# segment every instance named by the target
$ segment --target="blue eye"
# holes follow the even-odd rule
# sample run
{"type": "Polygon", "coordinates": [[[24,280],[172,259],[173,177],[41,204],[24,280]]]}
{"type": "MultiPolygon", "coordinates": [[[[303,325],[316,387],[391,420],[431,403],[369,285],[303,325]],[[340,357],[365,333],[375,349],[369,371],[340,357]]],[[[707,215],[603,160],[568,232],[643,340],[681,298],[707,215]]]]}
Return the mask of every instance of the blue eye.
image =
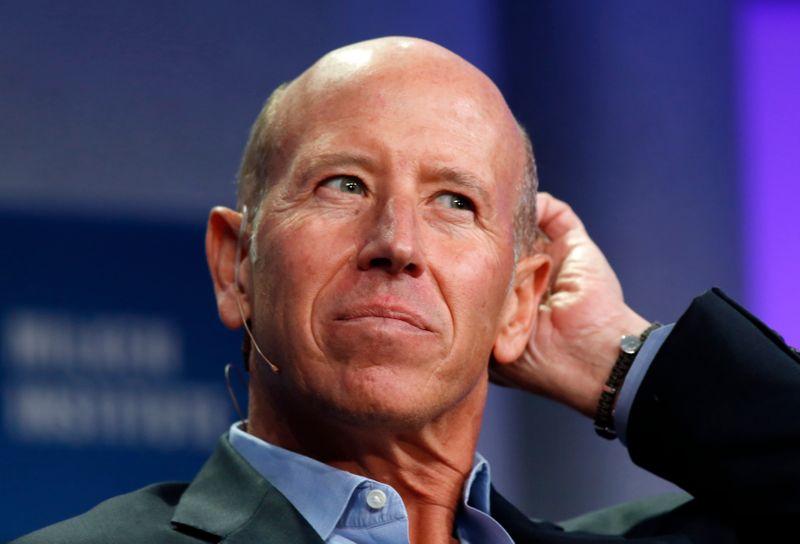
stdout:
{"type": "Polygon", "coordinates": [[[363,182],[354,176],[334,176],[324,181],[322,185],[341,192],[361,195],[365,193],[365,187],[363,182]]]}
{"type": "Polygon", "coordinates": [[[474,211],[475,209],[474,203],[468,198],[462,195],[451,193],[444,193],[436,196],[436,201],[450,208],[459,210],[474,211]]]}

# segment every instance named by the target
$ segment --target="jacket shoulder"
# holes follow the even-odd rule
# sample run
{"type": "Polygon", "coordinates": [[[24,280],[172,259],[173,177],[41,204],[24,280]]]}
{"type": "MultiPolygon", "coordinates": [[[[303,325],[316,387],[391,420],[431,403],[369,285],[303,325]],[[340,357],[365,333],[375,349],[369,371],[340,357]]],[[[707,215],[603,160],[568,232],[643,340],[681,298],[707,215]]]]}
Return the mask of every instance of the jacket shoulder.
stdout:
{"type": "Polygon", "coordinates": [[[674,492],[624,503],[588,513],[562,522],[558,524],[567,531],[578,531],[606,535],[622,535],[629,534],[637,528],[645,524],[650,524],[654,520],[665,516],[690,503],[692,497],[686,493],[674,492]]]}
{"type": "Polygon", "coordinates": [[[69,544],[76,543],[94,544],[113,542],[122,544],[130,542],[176,543],[189,541],[186,536],[175,531],[170,522],[176,506],[188,484],[175,482],[154,484],[133,492],[110,498],[83,514],[41,529],[12,541],[10,544],[69,544]]]}

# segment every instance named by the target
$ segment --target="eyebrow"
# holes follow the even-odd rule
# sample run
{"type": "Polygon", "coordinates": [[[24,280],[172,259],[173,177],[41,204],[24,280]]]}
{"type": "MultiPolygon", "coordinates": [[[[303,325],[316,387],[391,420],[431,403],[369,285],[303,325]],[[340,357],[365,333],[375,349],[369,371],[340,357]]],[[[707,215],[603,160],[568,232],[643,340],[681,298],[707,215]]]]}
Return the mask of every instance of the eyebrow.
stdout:
{"type": "Polygon", "coordinates": [[[375,162],[369,156],[355,153],[345,152],[339,153],[328,153],[315,156],[307,161],[302,162],[299,169],[303,180],[316,171],[322,169],[335,166],[348,166],[352,165],[359,166],[368,170],[374,170],[375,166],[375,162]]]}
{"type": "Polygon", "coordinates": [[[435,178],[450,182],[466,190],[477,193],[483,201],[487,202],[491,201],[488,191],[484,188],[484,184],[480,178],[472,173],[446,166],[436,168],[433,172],[435,178]]]}

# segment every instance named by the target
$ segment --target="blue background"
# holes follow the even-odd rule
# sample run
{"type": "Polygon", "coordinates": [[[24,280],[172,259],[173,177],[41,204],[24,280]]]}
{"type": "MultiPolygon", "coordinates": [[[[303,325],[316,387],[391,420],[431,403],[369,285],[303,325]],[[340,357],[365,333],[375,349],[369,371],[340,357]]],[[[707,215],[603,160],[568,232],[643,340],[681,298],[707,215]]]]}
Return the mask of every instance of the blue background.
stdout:
{"type": "MultiPolygon", "coordinates": [[[[219,325],[203,253],[203,229],[210,206],[233,203],[235,172],[251,122],[271,89],[296,75],[327,50],[352,42],[391,33],[431,38],[465,57],[494,78],[531,136],[537,153],[542,187],[571,202],[618,272],[629,303],[649,319],[675,320],[692,297],[714,284],[749,303],[763,306],[756,271],[796,268],[796,245],[753,260],[751,235],[761,224],[747,198],[765,182],[748,164],[757,163],[741,145],[747,126],[749,72],[740,68],[757,36],[747,30],[761,8],[792,11],[790,4],[712,1],[510,2],[489,0],[380,2],[307,0],[298,2],[23,2],[3,4],[0,20],[0,335],[0,424],[0,540],[81,512],[106,497],[162,479],[190,479],[234,416],[223,385],[222,366],[238,360],[240,336],[219,325]],[[161,340],[163,367],[146,366],[137,340],[161,340]],[[37,434],[19,423],[27,418],[54,432],[37,434]],[[33,343],[20,342],[20,329],[32,334],[33,343]],[[181,439],[159,440],[167,428],[181,439]],[[107,365],[97,362],[104,349],[111,355],[107,365]],[[29,407],[44,398],[41,412],[29,407]]],[[[559,519],[618,501],[659,492],[671,486],[633,467],[621,446],[595,438],[588,420],[548,401],[493,388],[480,447],[490,460],[498,488],[532,516],[559,519]]],[[[799,298],[792,279],[773,305],[796,306],[799,298]]],[[[792,311],[774,325],[792,338],[799,327],[792,311]]],[[[789,200],[797,198],[796,176],[778,187],[789,200]]],[[[791,241],[800,237],[796,223],[781,227],[791,241]]]]}

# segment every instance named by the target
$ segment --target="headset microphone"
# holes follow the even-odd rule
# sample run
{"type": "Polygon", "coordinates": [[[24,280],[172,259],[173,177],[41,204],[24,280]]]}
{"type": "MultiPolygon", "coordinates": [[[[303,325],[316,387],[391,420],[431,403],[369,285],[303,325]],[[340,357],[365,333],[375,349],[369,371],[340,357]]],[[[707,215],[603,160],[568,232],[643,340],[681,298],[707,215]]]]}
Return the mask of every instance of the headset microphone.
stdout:
{"type": "MultiPolygon", "coordinates": [[[[264,354],[257,343],[253,335],[247,320],[245,318],[239,295],[237,292],[236,298],[236,302],[246,333],[244,350],[245,354],[245,367],[248,368],[249,356],[249,349],[247,349],[247,339],[255,349],[258,354],[269,367],[273,373],[277,374],[280,370],[278,366],[271,362],[264,354]]],[[[236,288],[239,289],[240,256],[242,247],[242,241],[246,230],[248,219],[248,210],[246,204],[242,208],[242,215],[239,233],[237,239],[235,260],[234,277],[236,288]]]]}

